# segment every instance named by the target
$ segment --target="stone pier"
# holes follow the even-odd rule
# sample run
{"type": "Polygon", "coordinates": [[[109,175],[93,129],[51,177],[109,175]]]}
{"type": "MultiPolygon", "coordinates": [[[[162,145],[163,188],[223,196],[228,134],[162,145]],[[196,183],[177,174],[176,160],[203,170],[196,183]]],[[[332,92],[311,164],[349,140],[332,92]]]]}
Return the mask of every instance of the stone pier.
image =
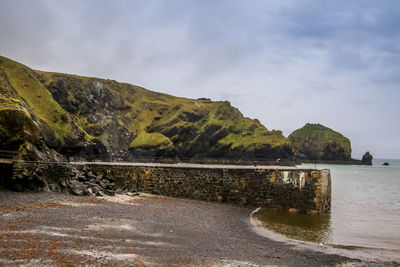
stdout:
{"type": "MultiPolygon", "coordinates": [[[[219,201],[246,205],[286,209],[293,212],[320,213],[330,212],[331,184],[330,171],[326,169],[319,169],[273,166],[200,165],[192,164],[99,163],[64,164],[60,163],[36,163],[14,162],[13,177],[14,182],[35,177],[43,182],[43,189],[48,190],[68,191],[68,185],[72,182],[80,182],[89,187],[95,179],[88,177],[87,181],[83,178],[77,178],[76,171],[84,173],[110,181],[113,191],[144,192],[148,193],[181,198],[189,198],[210,201],[219,201]]],[[[83,185],[83,194],[91,194],[91,190],[85,190],[83,185]]]]}

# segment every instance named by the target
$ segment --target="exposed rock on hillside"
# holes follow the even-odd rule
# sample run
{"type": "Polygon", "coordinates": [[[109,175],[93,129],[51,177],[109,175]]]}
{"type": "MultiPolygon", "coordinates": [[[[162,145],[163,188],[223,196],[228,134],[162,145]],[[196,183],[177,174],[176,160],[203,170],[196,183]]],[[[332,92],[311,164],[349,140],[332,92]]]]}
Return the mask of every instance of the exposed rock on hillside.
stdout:
{"type": "Polygon", "coordinates": [[[316,160],[328,160],[345,161],[351,159],[351,147],[349,139],[337,132],[320,124],[313,124],[307,123],[305,126],[295,131],[288,137],[292,143],[296,156],[301,159],[316,160]]]}
{"type": "Polygon", "coordinates": [[[373,157],[368,150],[363,156],[361,162],[364,165],[372,165],[372,161],[373,157]]]}
{"type": "Polygon", "coordinates": [[[286,159],[291,158],[293,153],[290,141],[279,131],[270,131],[258,121],[244,117],[237,108],[232,107],[229,102],[213,102],[206,98],[196,99],[181,98],[154,92],[132,85],[109,80],[33,70],[23,65],[0,56],[0,144],[3,149],[12,150],[20,150],[26,142],[39,151],[56,151],[64,156],[101,157],[130,160],[139,157],[222,158],[260,160],[281,158],[286,159]]]}

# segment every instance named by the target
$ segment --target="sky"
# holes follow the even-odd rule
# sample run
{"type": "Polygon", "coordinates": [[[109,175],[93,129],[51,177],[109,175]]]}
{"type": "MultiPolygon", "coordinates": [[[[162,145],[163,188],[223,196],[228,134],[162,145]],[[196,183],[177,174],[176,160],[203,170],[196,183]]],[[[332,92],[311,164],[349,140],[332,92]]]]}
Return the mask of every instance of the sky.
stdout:
{"type": "Polygon", "coordinates": [[[138,1],[66,0],[0,0],[0,54],[36,69],[112,79],[145,87],[151,90],[189,98],[207,97],[213,100],[227,100],[240,109],[245,116],[258,119],[269,129],[279,129],[286,136],[306,123],[320,123],[341,133],[351,140],[354,158],[359,158],[368,150],[377,158],[400,158],[400,1],[394,0],[377,1],[349,0],[322,1],[318,0],[287,1],[227,0],[164,0],[138,1]]]}

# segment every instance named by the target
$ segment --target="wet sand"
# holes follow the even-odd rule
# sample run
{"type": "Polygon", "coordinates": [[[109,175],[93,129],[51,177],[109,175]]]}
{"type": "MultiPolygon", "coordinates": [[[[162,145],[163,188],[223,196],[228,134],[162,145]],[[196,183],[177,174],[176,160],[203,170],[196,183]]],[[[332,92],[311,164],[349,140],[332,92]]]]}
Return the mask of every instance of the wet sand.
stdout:
{"type": "Polygon", "coordinates": [[[32,266],[56,265],[61,266],[89,265],[98,266],[277,266],[382,266],[396,264],[385,262],[366,262],[337,255],[329,254],[273,240],[256,233],[250,221],[250,214],[255,209],[220,203],[181,199],[143,194],[136,196],[119,195],[111,197],[102,198],[90,196],[82,197],[50,192],[34,193],[19,193],[0,190],[0,265],[9,266],[23,265],[32,266]]]}

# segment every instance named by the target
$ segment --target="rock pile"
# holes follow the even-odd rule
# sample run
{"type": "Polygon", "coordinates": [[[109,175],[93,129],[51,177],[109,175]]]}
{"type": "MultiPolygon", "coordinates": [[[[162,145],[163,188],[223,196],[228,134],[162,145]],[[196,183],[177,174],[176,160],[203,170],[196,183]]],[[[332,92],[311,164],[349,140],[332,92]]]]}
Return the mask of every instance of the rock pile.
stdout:
{"type": "Polygon", "coordinates": [[[103,174],[97,175],[85,167],[80,168],[74,167],[68,164],[55,164],[37,163],[15,162],[13,166],[12,177],[7,177],[5,181],[2,181],[6,187],[18,191],[55,191],[69,193],[77,195],[95,195],[99,196],[114,195],[116,192],[115,180],[112,176],[103,174]]]}
{"type": "Polygon", "coordinates": [[[115,189],[112,177],[106,176],[102,174],[100,175],[95,175],[90,171],[86,171],[85,169],[82,171],[72,167],[72,173],[71,178],[67,180],[63,180],[64,184],[62,185],[69,189],[70,193],[77,195],[95,195],[99,196],[112,195],[115,193],[115,189]]]}

